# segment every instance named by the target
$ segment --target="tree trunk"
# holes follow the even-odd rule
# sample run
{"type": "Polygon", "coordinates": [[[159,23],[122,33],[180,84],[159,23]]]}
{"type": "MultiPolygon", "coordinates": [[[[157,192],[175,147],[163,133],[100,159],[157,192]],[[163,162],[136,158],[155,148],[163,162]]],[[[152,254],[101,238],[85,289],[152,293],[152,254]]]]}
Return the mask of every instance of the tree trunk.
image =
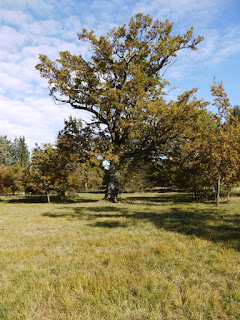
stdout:
{"type": "Polygon", "coordinates": [[[47,193],[47,200],[49,204],[50,202],[50,195],[51,194],[47,193]]]}
{"type": "Polygon", "coordinates": [[[231,188],[229,188],[228,191],[227,195],[227,199],[231,198],[230,197],[231,188]]]}
{"type": "Polygon", "coordinates": [[[196,181],[196,177],[197,176],[193,175],[193,184],[194,194],[194,198],[197,199],[197,188],[196,181]]]}
{"type": "Polygon", "coordinates": [[[221,176],[219,172],[218,174],[217,189],[216,200],[216,204],[219,205],[220,203],[220,195],[221,181],[221,176]]]}
{"type": "Polygon", "coordinates": [[[65,197],[65,190],[59,190],[58,192],[58,196],[61,197],[65,197]]]}
{"type": "Polygon", "coordinates": [[[117,198],[119,190],[119,172],[113,167],[111,167],[109,173],[109,177],[107,187],[105,193],[105,199],[110,201],[113,202],[117,202],[117,198]]]}

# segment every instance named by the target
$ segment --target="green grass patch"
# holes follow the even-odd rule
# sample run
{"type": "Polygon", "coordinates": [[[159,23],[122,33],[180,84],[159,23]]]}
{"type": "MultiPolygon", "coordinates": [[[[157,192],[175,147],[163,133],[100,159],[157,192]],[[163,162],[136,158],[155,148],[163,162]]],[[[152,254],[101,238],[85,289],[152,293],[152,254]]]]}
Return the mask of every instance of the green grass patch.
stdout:
{"type": "Polygon", "coordinates": [[[61,201],[55,198],[51,204],[44,203],[44,199],[33,196],[26,198],[22,196],[2,197],[0,203],[0,319],[30,319],[43,320],[74,319],[95,320],[106,319],[152,319],[173,320],[240,319],[240,198],[237,194],[217,208],[213,203],[194,203],[188,194],[172,193],[121,194],[121,202],[114,204],[102,200],[103,194],[83,194],[61,201]]]}

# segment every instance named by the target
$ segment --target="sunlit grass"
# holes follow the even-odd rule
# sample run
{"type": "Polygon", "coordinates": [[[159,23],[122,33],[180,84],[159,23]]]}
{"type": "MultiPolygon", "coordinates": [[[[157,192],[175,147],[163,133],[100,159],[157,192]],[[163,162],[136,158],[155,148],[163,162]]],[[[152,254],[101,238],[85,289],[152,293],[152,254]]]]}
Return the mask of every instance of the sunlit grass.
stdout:
{"type": "Polygon", "coordinates": [[[240,319],[240,198],[237,194],[218,208],[212,203],[193,203],[188,194],[158,193],[143,193],[139,194],[123,194],[121,202],[113,204],[102,200],[103,194],[81,194],[62,203],[55,201],[51,204],[39,203],[39,198],[33,197],[24,200],[24,196],[2,197],[0,207],[0,319],[98,319],[174,319],[178,320],[233,319],[240,319]]]}

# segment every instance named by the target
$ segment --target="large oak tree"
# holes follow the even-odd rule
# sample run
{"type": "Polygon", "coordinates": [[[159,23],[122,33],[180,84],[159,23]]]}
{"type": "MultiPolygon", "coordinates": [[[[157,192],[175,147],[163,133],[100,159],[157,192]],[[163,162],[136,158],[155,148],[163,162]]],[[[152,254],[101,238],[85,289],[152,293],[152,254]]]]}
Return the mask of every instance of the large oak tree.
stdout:
{"type": "Polygon", "coordinates": [[[153,150],[157,144],[166,146],[168,137],[175,134],[172,124],[179,118],[183,104],[188,105],[193,92],[189,92],[181,96],[176,105],[172,104],[167,105],[164,99],[165,88],[168,83],[163,77],[166,70],[174,61],[179,51],[187,48],[196,50],[199,43],[204,39],[200,36],[194,38],[192,28],[182,35],[172,35],[173,24],[167,20],[163,22],[158,20],[154,21],[150,16],[139,13],[131,19],[128,24],[113,29],[105,36],[97,37],[94,32],[83,29],[78,36],[80,41],[89,43],[92,54],[91,58],[86,59],[81,55],[73,55],[68,51],[60,52],[60,58],[52,62],[46,55],[40,55],[40,62],[36,67],[40,72],[42,77],[48,78],[50,94],[56,102],[67,103],[76,109],[88,111],[94,116],[90,125],[94,133],[98,132],[99,151],[109,162],[109,181],[106,193],[106,198],[116,202],[118,191],[119,169],[127,158],[137,157],[153,150]]]}

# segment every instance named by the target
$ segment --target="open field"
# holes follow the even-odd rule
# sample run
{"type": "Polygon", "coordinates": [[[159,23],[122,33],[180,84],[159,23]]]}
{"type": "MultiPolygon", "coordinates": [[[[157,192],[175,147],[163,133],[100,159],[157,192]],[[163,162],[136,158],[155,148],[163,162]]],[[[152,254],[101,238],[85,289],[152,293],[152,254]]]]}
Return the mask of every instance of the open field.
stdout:
{"type": "Polygon", "coordinates": [[[212,203],[199,203],[191,202],[187,194],[161,193],[142,193],[140,194],[124,194],[120,203],[112,204],[102,200],[103,194],[82,194],[65,202],[41,203],[34,197],[27,199],[18,196],[10,197],[1,197],[0,206],[0,319],[18,320],[23,319],[51,320],[66,319],[95,319],[128,319],[197,320],[218,319],[235,320],[240,319],[240,196],[236,194],[230,201],[222,204],[218,208],[212,203]]]}

